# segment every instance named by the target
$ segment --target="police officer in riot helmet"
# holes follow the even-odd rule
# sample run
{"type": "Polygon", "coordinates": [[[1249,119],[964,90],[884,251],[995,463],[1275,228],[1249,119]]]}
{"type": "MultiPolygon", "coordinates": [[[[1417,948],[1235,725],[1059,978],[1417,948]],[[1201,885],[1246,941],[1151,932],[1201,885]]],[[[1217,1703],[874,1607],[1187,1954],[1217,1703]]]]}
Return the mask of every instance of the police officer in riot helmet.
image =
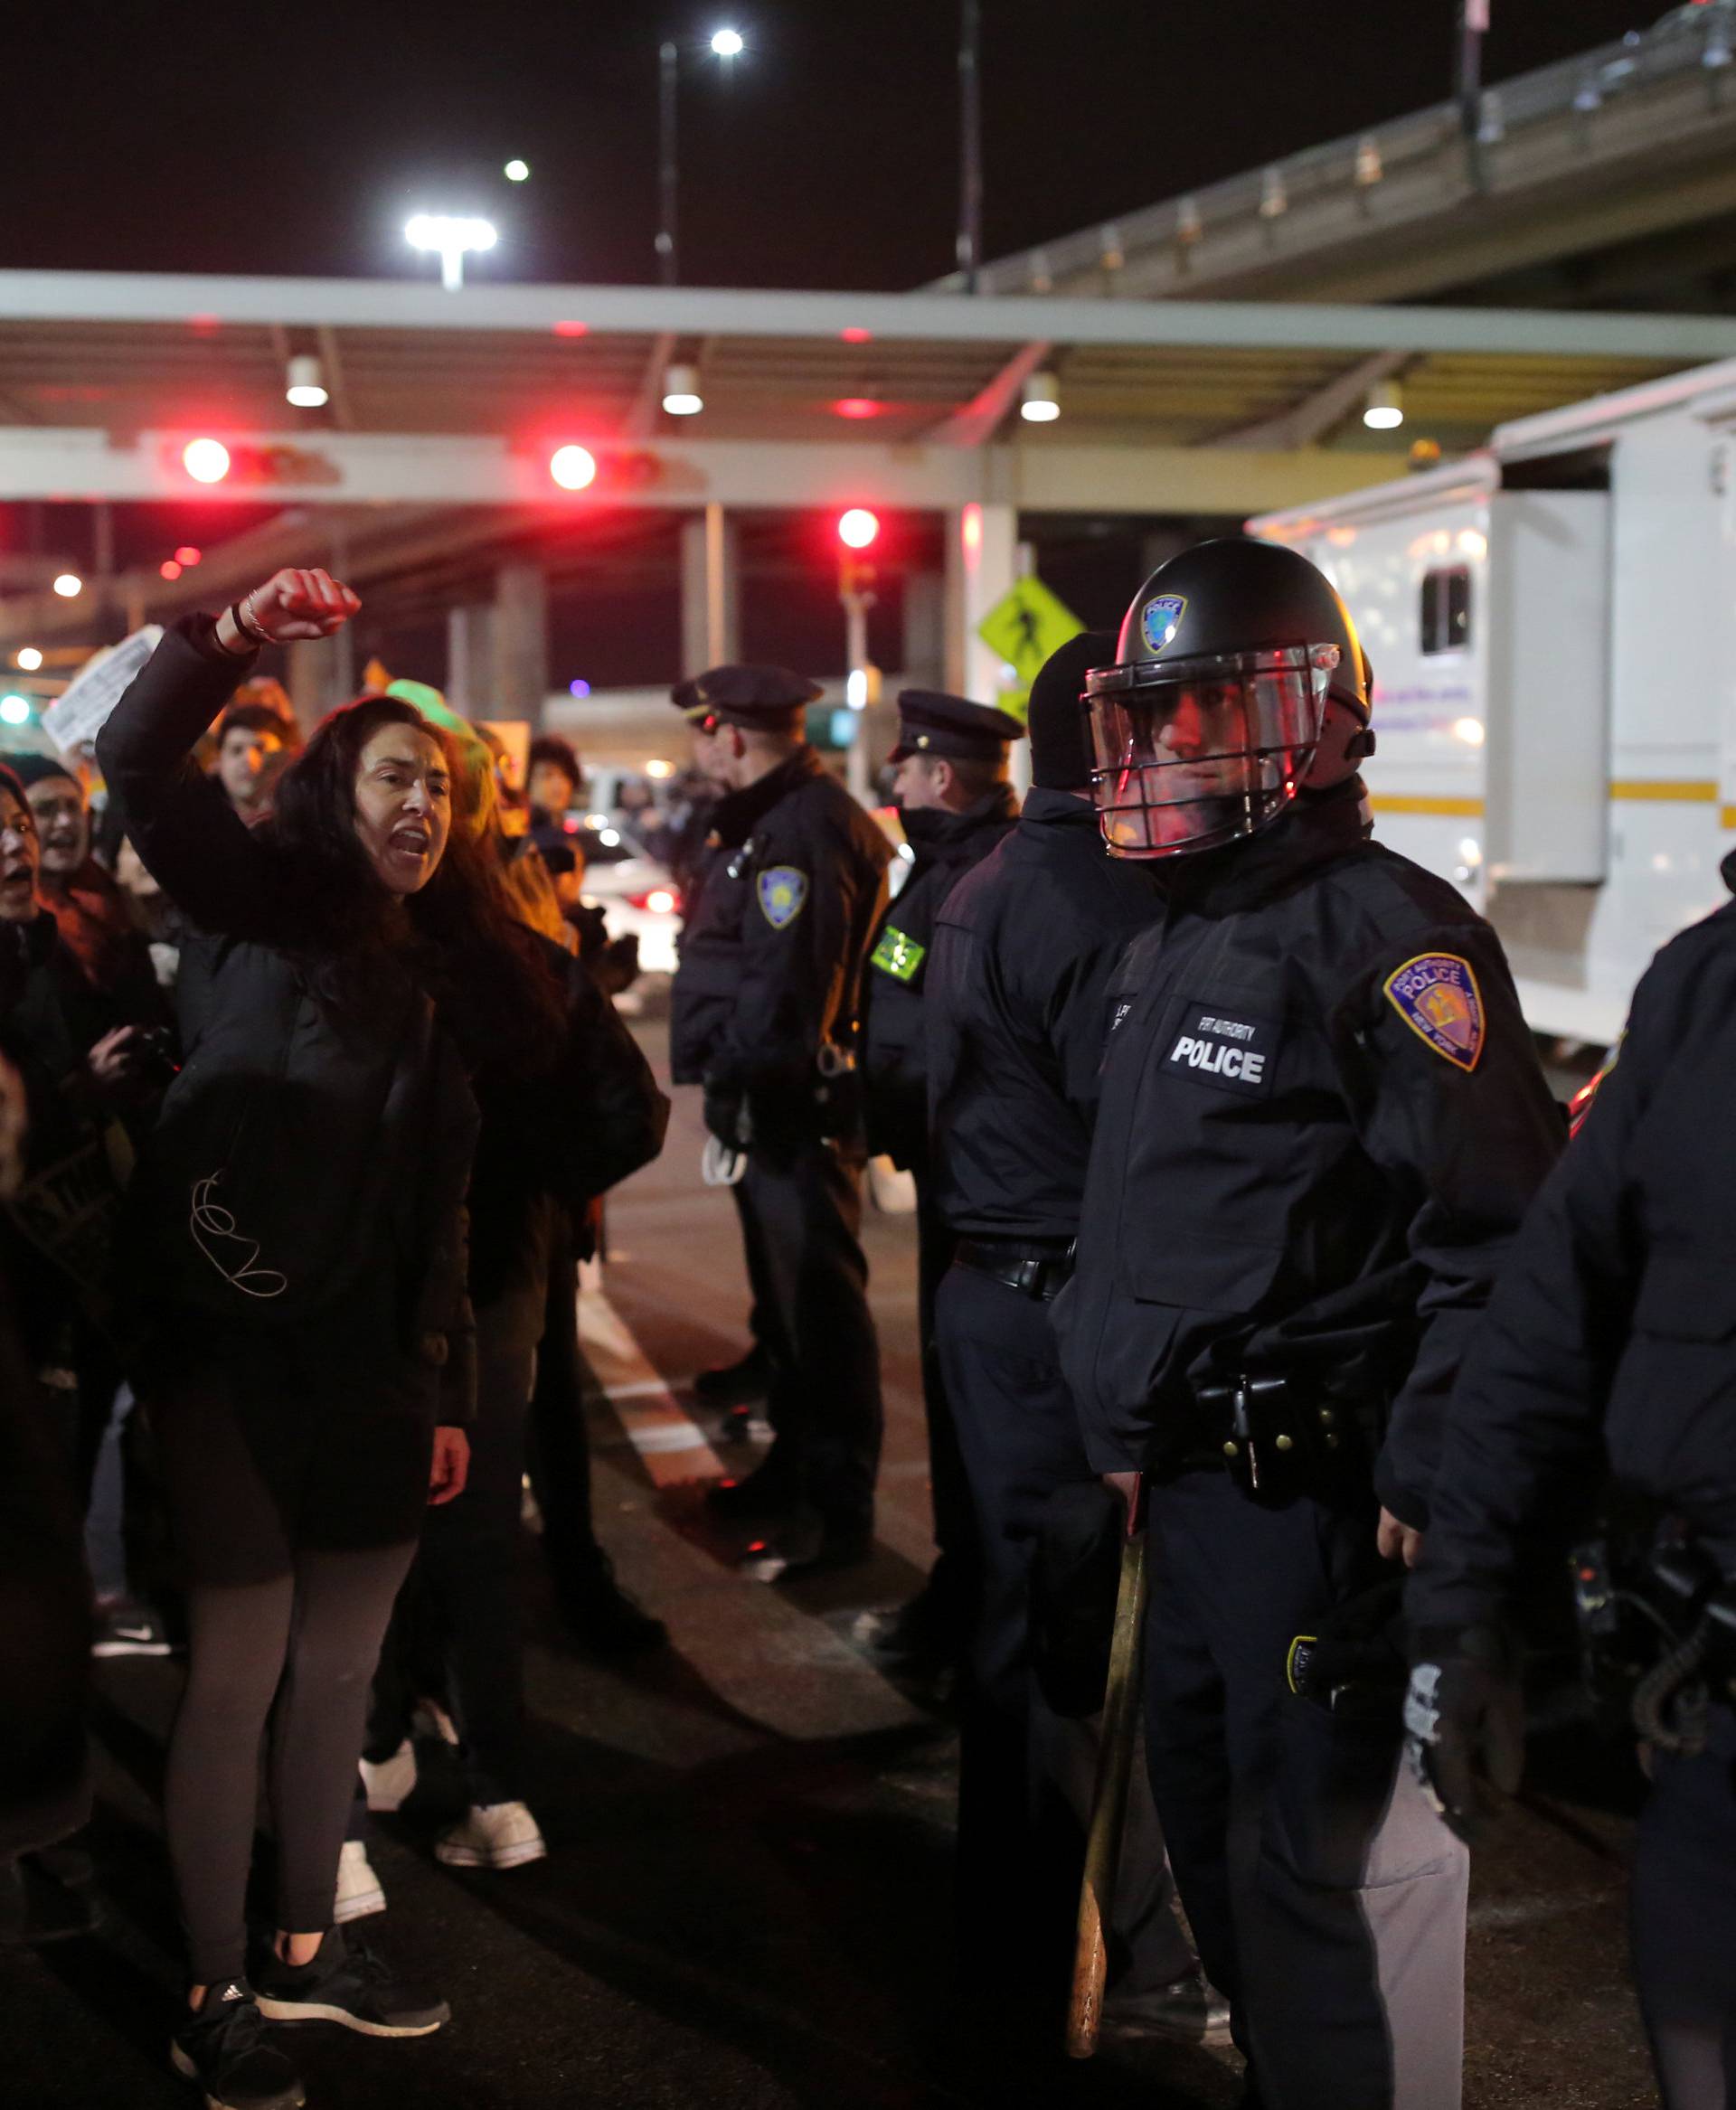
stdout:
{"type": "MultiPolygon", "coordinates": [[[[1730,1117],[1730,1080],[1736,1072],[1736,904],[1729,903],[1665,946],[1639,983],[1625,1032],[1599,1076],[1567,1153],[1535,1201],[1456,1390],[1424,1547],[1406,1595],[1414,1667],[1406,1711],[1411,1758],[1449,1823],[1468,1838],[1480,1818],[1479,1765],[1509,1791],[1518,1785],[1524,1725],[1513,1615],[1530,1582],[1577,1540],[1572,1571],[1595,1691],[1628,1714],[1650,1785],[1635,1842],[1630,1929],[1641,2004],[1666,2110],[1722,2110],[1736,2099],[1736,1128],[1730,1117]]],[[[1736,854],[1722,863],[1724,883],[1736,893],[1736,854]]]]}
{"type": "Polygon", "coordinates": [[[941,692],[907,689],[898,694],[899,738],[888,758],[910,862],[908,877],[875,927],[863,986],[862,1063],[869,1148],[912,1173],[917,1193],[918,1327],[937,1559],[921,1589],[882,1625],[874,1644],[882,1659],[913,1672],[940,1672],[958,1661],[976,1590],[976,1557],[968,1485],[935,1349],[934,1299],[951,1258],[952,1239],[935,1204],[928,1135],[927,973],[938,915],[954,888],[1014,827],[1019,806],[1008,777],[1010,748],[1025,734],[1020,721],[999,709],[941,692]]]}
{"type": "Polygon", "coordinates": [[[1459,2101],[1466,1867],[1462,1851],[1398,1766],[1402,1656],[1350,1648],[1350,1635],[1380,1631],[1428,1525],[1443,1408],[1466,1344],[1526,1205],[1559,1151],[1562,1134],[1495,937],[1451,886],[1368,838],[1358,766],[1374,747],[1365,665],[1349,615],[1325,576],[1294,551],[1230,539],[1199,545],[1159,568],[1132,604],[1113,663],[1089,674],[1095,803],[1111,852],[1147,862],[1165,895],[1163,918],[1132,941],[1118,972],[1073,1280],[1056,1303],[1063,1365],[1093,1467],[1146,1506],[1153,1577],[1146,1652],[1146,1751],[1157,1810],[1205,1971],[1231,1996],[1252,2101],[1276,2110],[1448,2110],[1459,2101]]]}
{"type": "Polygon", "coordinates": [[[693,731],[696,760],[720,790],[672,991],[671,1059],[674,1081],[703,1085],[705,1124],[735,1182],[752,1292],[754,1325],[769,1366],[772,1450],[752,1473],[712,1489],[713,1510],[743,1521],[774,1524],[786,1576],[861,1560],[870,1552],[882,1421],[878,1354],[859,1237],[862,1149],[855,1079],[857,1007],[867,942],[883,904],[890,850],[881,831],[814,754],[803,733],[803,711],[821,692],[780,667],[735,665],[711,669],[672,692],[693,731]]]}

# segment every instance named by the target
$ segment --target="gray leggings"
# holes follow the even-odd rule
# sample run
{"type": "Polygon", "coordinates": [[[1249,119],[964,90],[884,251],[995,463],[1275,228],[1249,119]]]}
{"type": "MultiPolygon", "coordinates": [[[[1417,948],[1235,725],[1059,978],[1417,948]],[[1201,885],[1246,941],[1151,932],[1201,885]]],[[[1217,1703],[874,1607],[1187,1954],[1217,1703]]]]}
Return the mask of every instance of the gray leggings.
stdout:
{"type": "Polygon", "coordinates": [[[267,1786],[277,1846],[276,1921],[292,1932],[323,1932],[332,1922],[336,1870],[355,1781],[370,1685],[392,1607],[415,1550],[410,1544],[378,1550],[298,1552],[292,1573],[268,1582],[193,1587],[189,1597],[191,1670],[170,1746],[165,1786],[165,1826],[195,1983],[209,1984],[245,1972],[245,1905],[258,1800],[257,1753],[269,1717],[267,1786]]]}
{"type": "Polygon", "coordinates": [[[152,1420],[187,1588],[190,1631],[189,1677],[170,1743],[165,1819],[194,1983],[208,1984],[245,1971],[246,1897],[257,1814],[260,1741],[267,1737],[267,1791],[277,1850],[276,1925],[293,1932],[321,1932],[331,1926],[336,1871],[355,1779],[369,1691],[394,1599],[410,1564],[427,1500],[432,1418],[381,1411],[378,1403],[313,1390],[295,1412],[261,1412],[261,1401],[222,1372],[209,1371],[152,1403],[152,1420]]]}

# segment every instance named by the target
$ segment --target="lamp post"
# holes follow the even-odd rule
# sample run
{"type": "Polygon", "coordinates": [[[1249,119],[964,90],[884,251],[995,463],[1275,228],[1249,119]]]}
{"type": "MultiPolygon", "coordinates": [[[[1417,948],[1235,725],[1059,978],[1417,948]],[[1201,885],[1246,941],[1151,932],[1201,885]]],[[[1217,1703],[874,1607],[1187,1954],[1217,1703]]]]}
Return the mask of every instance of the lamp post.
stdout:
{"type": "MultiPolygon", "coordinates": [[[[680,49],[675,39],[665,39],[659,48],[659,226],[655,243],[663,284],[672,286],[678,284],[677,211],[678,173],[677,99],[680,49]]],[[[745,40],[734,28],[723,27],[714,32],[709,41],[709,51],[728,67],[745,52],[745,40]]]]}
{"type": "Polygon", "coordinates": [[[962,0],[958,59],[960,91],[961,137],[959,221],[956,245],[957,260],[968,293],[977,292],[982,258],[982,191],[980,58],[980,0],[962,0]]]}
{"type": "Polygon", "coordinates": [[[447,290],[459,290],[463,286],[463,258],[467,253],[483,251],[495,247],[498,233],[490,222],[478,219],[419,214],[407,222],[404,234],[410,246],[421,251],[438,253],[440,259],[442,284],[447,290]]]}

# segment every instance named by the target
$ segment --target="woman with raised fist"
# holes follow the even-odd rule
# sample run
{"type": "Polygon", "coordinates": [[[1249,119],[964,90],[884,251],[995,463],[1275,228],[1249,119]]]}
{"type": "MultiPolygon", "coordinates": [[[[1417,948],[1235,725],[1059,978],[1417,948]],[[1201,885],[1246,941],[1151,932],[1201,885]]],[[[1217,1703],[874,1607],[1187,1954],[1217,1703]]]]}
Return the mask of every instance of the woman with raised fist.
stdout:
{"type": "Polygon", "coordinates": [[[140,1162],[123,1251],[138,1380],[162,1458],[190,1609],[190,1670],[168,1756],[165,1821],[191,1954],[190,2010],[174,2040],[175,2065],[229,2110],[274,2110],[303,2101],[298,2077],[265,2028],[268,2021],[321,2018],[376,2036],[426,2035],[448,2019],[448,2006],[333,1930],[334,1892],[374,1660],[427,1504],[450,1502],[465,1486],[474,1363],[465,1277],[464,1203],[477,1122],[467,1074],[481,1060],[531,1063],[555,1021],[544,975],[453,810],[459,782],[448,738],[402,699],[368,695],[331,713],[280,781],[271,817],[250,830],[191,757],[262,647],[329,636],[359,609],[357,595],[320,570],[284,570],[217,617],[190,616],[165,635],[99,736],[98,758],[142,861],[188,920],[178,992],[186,1058],[140,1162]],[[249,1960],[245,1917],[259,1745],[269,1726],[268,1780],[277,1845],[276,1935],[249,1960]]]}

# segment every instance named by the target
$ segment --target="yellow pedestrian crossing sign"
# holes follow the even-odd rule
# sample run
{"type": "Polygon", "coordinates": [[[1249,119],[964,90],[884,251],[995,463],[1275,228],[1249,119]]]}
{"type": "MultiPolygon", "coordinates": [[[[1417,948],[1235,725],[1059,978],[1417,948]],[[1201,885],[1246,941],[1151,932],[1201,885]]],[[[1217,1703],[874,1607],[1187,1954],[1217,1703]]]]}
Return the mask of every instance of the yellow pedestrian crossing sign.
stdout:
{"type": "Polygon", "coordinates": [[[1014,683],[996,699],[997,706],[1023,720],[1025,715],[1030,685],[1043,664],[1055,650],[1082,631],[1084,626],[1037,577],[1021,578],[979,623],[976,635],[1014,670],[1014,683]]]}

